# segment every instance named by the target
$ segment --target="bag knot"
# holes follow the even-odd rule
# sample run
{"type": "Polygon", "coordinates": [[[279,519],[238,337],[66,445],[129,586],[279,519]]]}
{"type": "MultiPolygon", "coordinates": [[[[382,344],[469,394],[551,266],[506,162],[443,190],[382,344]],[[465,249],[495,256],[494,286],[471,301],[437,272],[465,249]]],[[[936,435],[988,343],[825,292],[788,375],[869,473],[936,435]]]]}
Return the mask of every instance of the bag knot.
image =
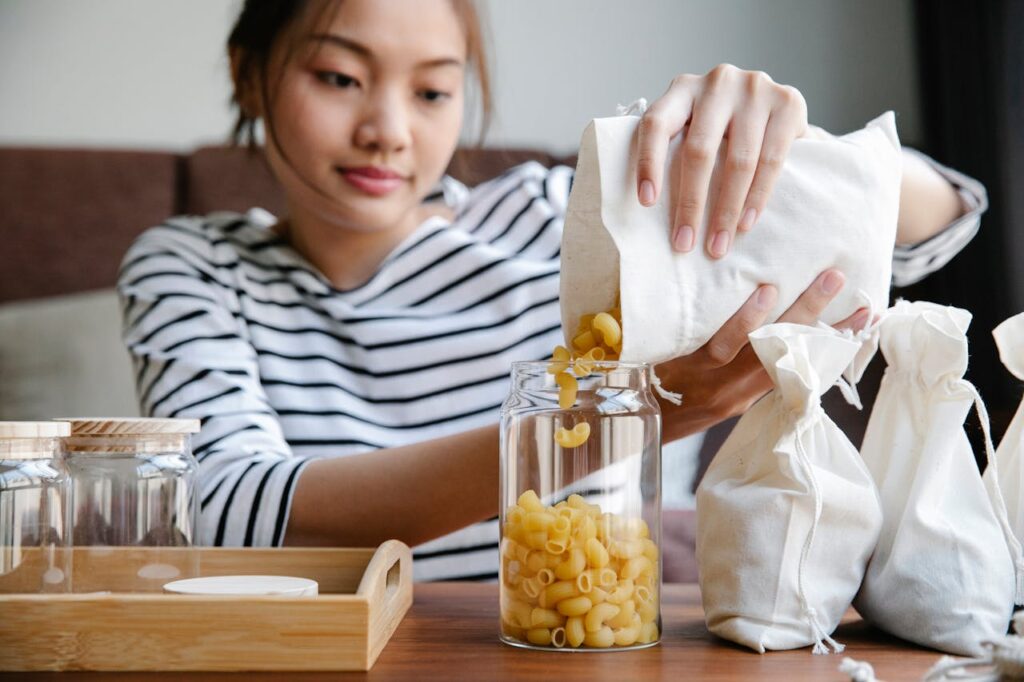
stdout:
{"type": "Polygon", "coordinates": [[[876,677],[873,668],[869,663],[863,661],[859,661],[845,656],[839,667],[839,671],[849,676],[852,682],[880,682],[876,677]]]}

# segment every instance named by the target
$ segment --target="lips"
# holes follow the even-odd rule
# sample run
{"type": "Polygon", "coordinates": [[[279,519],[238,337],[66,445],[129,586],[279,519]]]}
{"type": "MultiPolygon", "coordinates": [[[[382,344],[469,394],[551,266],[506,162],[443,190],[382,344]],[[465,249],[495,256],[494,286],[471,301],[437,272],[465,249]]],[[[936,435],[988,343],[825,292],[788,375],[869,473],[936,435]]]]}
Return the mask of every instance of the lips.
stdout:
{"type": "Polygon", "coordinates": [[[405,176],[387,167],[373,166],[338,168],[338,170],[348,183],[363,193],[373,196],[382,196],[388,194],[397,189],[409,179],[405,176]]]}

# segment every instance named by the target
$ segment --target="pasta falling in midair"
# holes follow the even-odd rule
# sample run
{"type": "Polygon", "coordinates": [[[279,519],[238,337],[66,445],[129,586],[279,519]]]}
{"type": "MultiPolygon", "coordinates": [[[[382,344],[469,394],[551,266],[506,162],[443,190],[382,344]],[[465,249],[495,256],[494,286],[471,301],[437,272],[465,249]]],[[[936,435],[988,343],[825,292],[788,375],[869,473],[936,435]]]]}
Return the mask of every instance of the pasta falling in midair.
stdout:
{"type": "MultiPolygon", "coordinates": [[[[555,381],[559,387],[559,407],[566,411],[575,404],[578,387],[577,377],[582,378],[594,373],[596,363],[617,360],[622,348],[621,311],[617,307],[605,312],[582,316],[572,339],[572,350],[560,345],[555,347],[547,372],[555,375],[555,381]]],[[[589,438],[590,426],[582,422],[575,425],[572,429],[561,427],[556,430],[555,441],[561,448],[574,448],[580,446],[589,438]]]]}

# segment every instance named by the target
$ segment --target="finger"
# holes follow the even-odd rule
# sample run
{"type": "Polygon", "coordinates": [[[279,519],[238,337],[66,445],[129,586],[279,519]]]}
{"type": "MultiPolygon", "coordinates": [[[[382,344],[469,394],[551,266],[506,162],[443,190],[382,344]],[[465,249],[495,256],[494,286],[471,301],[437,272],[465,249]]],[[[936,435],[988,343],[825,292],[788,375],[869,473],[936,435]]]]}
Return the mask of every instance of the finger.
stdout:
{"type": "Polygon", "coordinates": [[[670,139],[682,129],[690,115],[692,104],[692,95],[681,88],[676,92],[675,80],[668,93],[653,103],[644,114],[638,126],[637,148],[638,152],[637,183],[638,198],[643,206],[650,206],[655,203],[663,185],[665,162],[670,139]]]}
{"type": "Polygon", "coordinates": [[[812,325],[816,323],[820,315],[845,284],[845,277],[839,270],[831,269],[820,274],[812,284],[779,319],[779,322],[785,322],[812,325]]]}
{"type": "Polygon", "coordinates": [[[729,364],[748,343],[748,335],[764,323],[777,300],[777,289],[771,285],[761,285],[731,318],[725,322],[722,326],[701,349],[710,365],[716,367],[720,367],[729,364]]]}
{"type": "Polygon", "coordinates": [[[729,140],[725,161],[725,169],[716,200],[711,210],[709,225],[709,250],[714,257],[723,257],[733,241],[742,217],[741,212],[749,192],[757,165],[769,116],[767,108],[761,109],[753,108],[747,110],[730,124],[728,135],[729,140]],[[720,242],[725,245],[725,249],[720,251],[715,246],[720,242]]]}
{"type": "Polygon", "coordinates": [[[672,243],[677,251],[691,251],[694,247],[706,204],[709,185],[721,144],[730,120],[731,110],[720,91],[711,90],[699,101],[695,103],[691,121],[678,153],[682,154],[681,175],[676,204],[672,243]]]}
{"type": "Polygon", "coordinates": [[[806,109],[801,106],[795,98],[802,99],[796,89],[786,89],[785,92],[794,94],[788,95],[794,100],[786,100],[789,104],[773,110],[768,120],[756,169],[738,227],[739,232],[749,231],[764,211],[782,169],[784,161],[788,154],[793,140],[807,130],[806,109]]]}
{"type": "Polygon", "coordinates": [[[870,320],[871,315],[869,308],[860,308],[851,315],[843,320],[833,325],[836,330],[850,330],[855,332],[859,332],[866,327],[870,320]]]}
{"type": "MultiPolygon", "coordinates": [[[[779,318],[779,322],[814,324],[827,305],[842,288],[845,279],[838,270],[830,270],[821,274],[807,291],[779,318]],[[834,281],[831,276],[838,276],[834,281]]],[[[734,363],[749,363],[757,366],[748,371],[742,390],[748,396],[750,405],[775,387],[773,382],[754,353],[752,347],[747,346],[734,363]]],[[[861,308],[852,315],[834,326],[839,329],[849,328],[858,331],[870,319],[870,311],[866,308],[861,308]]]]}

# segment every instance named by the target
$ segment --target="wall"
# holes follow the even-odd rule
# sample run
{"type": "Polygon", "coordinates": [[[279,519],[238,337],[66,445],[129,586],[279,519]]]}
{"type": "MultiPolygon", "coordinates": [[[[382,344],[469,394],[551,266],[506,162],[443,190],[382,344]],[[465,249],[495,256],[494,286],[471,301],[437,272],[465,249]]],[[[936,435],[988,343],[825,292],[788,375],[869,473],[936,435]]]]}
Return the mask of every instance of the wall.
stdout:
{"type": "MultiPolygon", "coordinates": [[[[615,104],[659,95],[677,72],[703,72],[721,61],[764,70],[779,81],[796,85],[806,96],[812,121],[837,132],[855,128],[884,109],[896,109],[905,141],[920,139],[911,0],[522,0],[485,0],[482,4],[490,20],[497,85],[497,116],[488,145],[541,146],[561,152],[573,149],[588,118],[615,113],[615,104]]],[[[232,121],[223,43],[238,5],[238,0],[3,0],[0,4],[0,144],[109,146],[181,149],[224,140],[232,121]]]]}

